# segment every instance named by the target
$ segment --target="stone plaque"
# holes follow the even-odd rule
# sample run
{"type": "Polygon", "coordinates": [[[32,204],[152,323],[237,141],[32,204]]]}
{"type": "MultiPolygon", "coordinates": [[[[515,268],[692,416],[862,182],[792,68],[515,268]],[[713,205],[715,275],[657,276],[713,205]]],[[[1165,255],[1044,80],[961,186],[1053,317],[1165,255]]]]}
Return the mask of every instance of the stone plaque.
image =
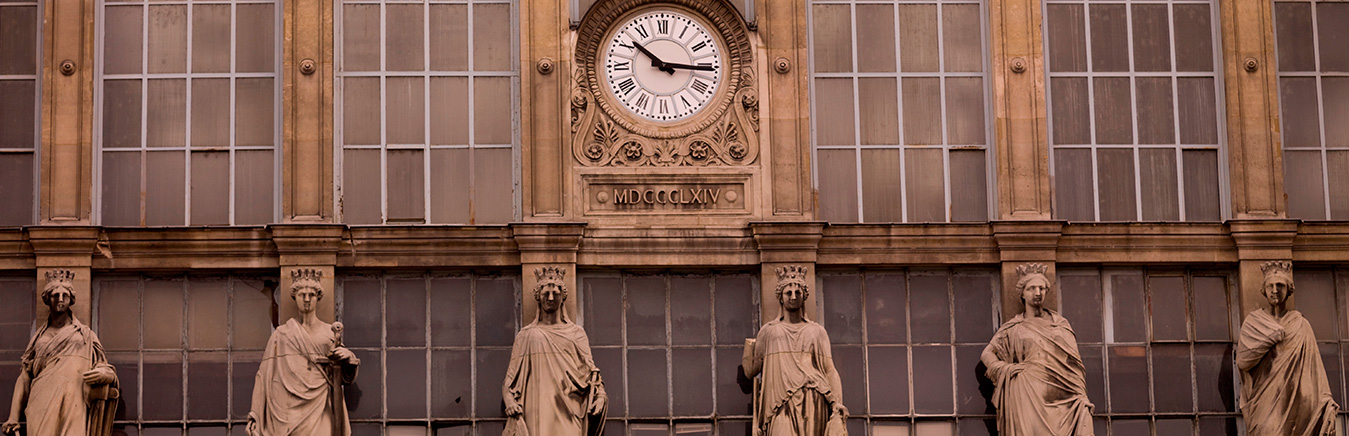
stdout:
{"type": "Polygon", "coordinates": [[[746,193],[748,175],[587,175],[583,177],[587,215],[624,214],[700,214],[704,213],[723,214],[743,214],[748,212],[746,193]]]}

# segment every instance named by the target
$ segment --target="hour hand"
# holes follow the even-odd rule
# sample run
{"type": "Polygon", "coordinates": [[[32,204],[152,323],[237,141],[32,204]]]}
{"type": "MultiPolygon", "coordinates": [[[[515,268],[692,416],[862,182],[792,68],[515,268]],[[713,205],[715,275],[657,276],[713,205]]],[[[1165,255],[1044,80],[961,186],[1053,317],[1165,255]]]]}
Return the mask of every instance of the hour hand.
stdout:
{"type": "Polygon", "coordinates": [[[715,71],[715,67],[708,65],[693,65],[677,63],[667,62],[664,65],[670,68],[675,68],[692,70],[705,71],[715,71]]]}
{"type": "Polygon", "coordinates": [[[651,66],[655,67],[660,70],[673,75],[674,71],[668,64],[659,59],[655,54],[651,52],[639,43],[633,40],[633,45],[641,52],[650,58],[652,62],[651,66]]]}

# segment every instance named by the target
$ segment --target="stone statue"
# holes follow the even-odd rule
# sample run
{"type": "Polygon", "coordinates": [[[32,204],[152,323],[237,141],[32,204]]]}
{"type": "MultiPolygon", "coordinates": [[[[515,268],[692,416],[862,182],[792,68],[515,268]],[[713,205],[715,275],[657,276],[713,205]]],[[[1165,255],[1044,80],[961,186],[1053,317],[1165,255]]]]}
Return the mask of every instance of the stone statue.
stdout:
{"type": "Polygon", "coordinates": [[[76,302],[73,283],[74,273],[68,270],[54,270],[46,273],[47,282],[40,298],[50,309],[47,321],[41,324],[27,346],[21,358],[21,373],[16,383],[9,418],[0,428],[5,433],[18,434],[20,416],[26,417],[26,435],[31,436],[110,436],[118,398],[117,377],[112,365],[108,364],[102,347],[95,333],[72,315],[71,308],[76,302]]]}
{"type": "Polygon", "coordinates": [[[329,324],[319,320],[316,314],[317,306],[323,295],[320,270],[298,269],[292,272],[291,296],[298,308],[299,316],[276,328],[269,339],[255,381],[251,407],[247,420],[247,433],[251,436],[283,436],[298,435],[349,436],[351,431],[341,385],[352,383],[356,377],[360,360],[342,344],[342,323],[329,324]]]}
{"type": "Polygon", "coordinates": [[[841,382],[832,360],[831,346],[827,332],[821,325],[805,317],[804,305],[809,295],[806,267],[798,264],[777,268],[778,282],[776,292],[781,315],[761,327],[755,339],[746,340],[743,358],[743,369],[746,376],[752,379],[757,375],[763,375],[755,384],[753,411],[753,436],[847,436],[845,421],[848,412],[842,401],[841,382]]]}
{"type": "Polygon", "coordinates": [[[1336,434],[1336,419],[1339,406],[1334,402],[1312,327],[1299,311],[1287,309],[1287,300],[1294,292],[1290,261],[1270,261],[1261,266],[1265,276],[1261,290],[1269,304],[1269,308],[1253,310],[1243,322],[1235,358],[1242,377],[1241,408],[1249,436],[1319,436],[1336,434]]]}
{"type": "Polygon", "coordinates": [[[1051,286],[1044,263],[1021,264],[1016,270],[1019,276],[1016,287],[1024,305],[1024,311],[1002,325],[981,354],[981,360],[987,368],[986,374],[995,386],[992,402],[996,408],[999,434],[1003,436],[1090,436],[1094,434],[1091,413],[1094,407],[1087,395],[1084,364],[1080,356],[1074,332],[1067,319],[1042,305],[1051,286]]]}
{"type": "Polygon", "coordinates": [[[607,397],[599,371],[592,358],[588,337],[582,327],[572,322],[565,313],[564,303],[568,295],[564,280],[565,269],[546,266],[534,270],[538,281],[532,292],[538,306],[537,319],[522,328],[515,338],[511,357],[502,388],[502,395],[508,420],[503,436],[596,436],[602,434],[607,405],[607,397]]]}

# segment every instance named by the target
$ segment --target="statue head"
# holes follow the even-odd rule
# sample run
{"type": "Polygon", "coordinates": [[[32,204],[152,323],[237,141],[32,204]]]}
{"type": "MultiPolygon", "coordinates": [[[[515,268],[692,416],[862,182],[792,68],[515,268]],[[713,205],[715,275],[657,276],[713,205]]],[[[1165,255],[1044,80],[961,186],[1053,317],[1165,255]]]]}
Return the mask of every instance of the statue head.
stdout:
{"type": "Polygon", "coordinates": [[[555,313],[561,309],[568,296],[564,279],[566,270],[562,267],[552,266],[546,266],[535,269],[537,282],[533,290],[533,294],[541,313],[555,313]]]}
{"type": "Polygon", "coordinates": [[[292,298],[295,302],[300,313],[307,314],[316,310],[318,302],[323,298],[323,290],[321,282],[322,274],[321,270],[310,268],[300,268],[291,271],[292,281],[290,293],[292,298]]]}
{"type": "Polygon", "coordinates": [[[74,271],[59,269],[49,271],[45,274],[47,282],[41,294],[41,298],[44,304],[48,306],[53,314],[68,312],[75,303],[76,298],[74,291],[74,271]]]}
{"type": "Polygon", "coordinates": [[[789,265],[776,268],[778,281],[775,291],[778,300],[783,309],[789,311],[799,310],[804,307],[805,303],[809,296],[809,286],[807,282],[808,270],[805,265],[789,265]]]}
{"type": "Polygon", "coordinates": [[[1047,276],[1047,265],[1040,263],[1027,263],[1018,266],[1016,270],[1019,276],[1016,286],[1016,290],[1021,297],[1021,301],[1028,308],[1041,308],[1050,288],[1050,282],[1047,276]]]}
{"type": "Polygon", "coordinates": [[[1270,261],[1262,264],[1261,269],[1264,274],[1264,279],[1262,285],[1262,293],[1266,298],[1271,307],[1281,307],[1294,292],[1294,287],[1291,272],[1291,261],[1270,261]]]}

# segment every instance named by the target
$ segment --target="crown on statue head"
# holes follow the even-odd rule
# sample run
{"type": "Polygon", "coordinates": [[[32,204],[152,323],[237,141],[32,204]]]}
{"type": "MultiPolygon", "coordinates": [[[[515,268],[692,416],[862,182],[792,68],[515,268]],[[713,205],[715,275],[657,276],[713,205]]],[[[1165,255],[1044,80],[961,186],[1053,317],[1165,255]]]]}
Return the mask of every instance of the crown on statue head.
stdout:
{"type": "Polygon", "coordinates": [[[307,288],[322,289],[321,278],[322,280],[322,271],[314,268],[301,268],[291,271],[292,283],[291,290],[307,288]]]}
{"type": "Polygon", "coordinates": [[[779,288],[789,284],[796,284],[804,287],[808,287],[807,281],[808,269],[805,265],[788,265],[786,266],[778,267],[776,271],[779,283],[779,288]]]}
{"type": "Polygon", "coordinates": [[[537,280],[534,289],[535,299],[539,298],[539,294],[543,288],[549,285],[555,286],[565,295],[566,291],[565,277],[566,269],[558,266],[544,266],[534,269],[537,280]]]}
{"type": "Polygon", "coordinates": [[[1266,278],[1273,276],[1282,276],[1287,278],[1291,281],[1292,277],[1291,273],[1292,265],[1291,261],[1269,261],[1261,265],[1261,269],[1266,278]]]}
{"type": "Polygon", "coordinates": [[[1047,276],[1048,269],[1047,265],[1042,263],[1026,263],[1017,266],[1016,271],[1019,277],[1023,277],[1034,274],[1038,274],[1043,276],[1047,276]]]}
{"type": "Polygon", "coordinates": [[[47,282],[45,286],[46,289],[50,289],[56,287],[74,288],[73,282],[75,275],[73,271],[65,269],[49,270],[45,274],[47,282]]]}

